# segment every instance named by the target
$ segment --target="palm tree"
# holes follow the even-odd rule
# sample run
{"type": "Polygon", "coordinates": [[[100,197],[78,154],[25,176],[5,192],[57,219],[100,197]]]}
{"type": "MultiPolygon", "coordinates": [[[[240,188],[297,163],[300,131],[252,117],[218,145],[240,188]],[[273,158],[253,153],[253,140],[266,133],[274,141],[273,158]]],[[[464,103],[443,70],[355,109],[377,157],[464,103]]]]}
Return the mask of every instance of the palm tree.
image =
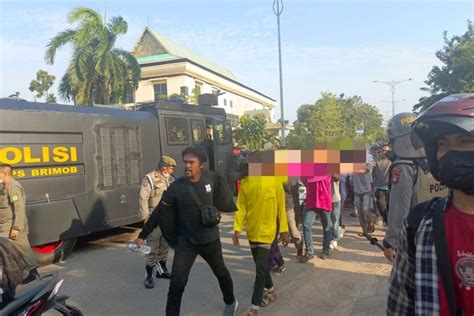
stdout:
{"type": "Polygon", "coordinates": [[[127,23],[122,17],[112,17],[107,24],[97,12],[88,8],[80,7],[72,10],[68,17],[68,22],[72,24],[77,23],[77,28],[69,29],[59,33],[48,43],[45,58],[47,64],[54,64],[56,53],[58,49],[67,44],[72,44],[73,51],[70,63],[66,73],[62,78],[59,89],[59,93],[61,97],[78,105],[97,103],[101,104],[120,103],[124,102],[127,94],[137,88],[140,77],[140,67],[136,59],[130,52],[113,47],[118,36],[126,33],[128,28],[127,23]]]}

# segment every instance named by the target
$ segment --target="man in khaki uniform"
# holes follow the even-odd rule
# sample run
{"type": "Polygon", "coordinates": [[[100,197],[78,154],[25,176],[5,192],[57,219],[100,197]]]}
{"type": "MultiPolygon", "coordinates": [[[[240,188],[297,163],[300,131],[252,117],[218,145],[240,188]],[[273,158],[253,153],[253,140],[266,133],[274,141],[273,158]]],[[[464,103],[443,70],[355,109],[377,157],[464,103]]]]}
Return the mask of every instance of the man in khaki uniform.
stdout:
{"type": "MultiPolygon", "coordinates": [[[[174,179],[171,175],[176,167],[176,161],[168,156],[162,156],[157,169],[149,173],[144,177],[140,192],[140,212],[142,217],[146,222],[153,211],[159,203],[163,194],[167,189],[174,179]]],[[[161,230],[158,226],[147,238],[147,243],[151,248],[151,252],[145,256],[146,272],[145,287],[150,289],[154,287],[153,274],[153,267],[156,267],[156,277],[169,279],[170,275],[166,266],[166,261],[168,253],[168,246],[162,234],[161,230]]]]}
{"type": "Polygon", "coordinates": [[[23,187],[12,176],[12,167],[7,164],[0,164],[0,237],[5,237],[10,239],[20,252],[26,263],[25,271],[28,272],[28,276],[22,282],[27,283],[39,278],[39,274],[37,270],[37,264],[35,256],[31,248],[28,238],[28,224],[26,214],[26,196],[23,187]]]}

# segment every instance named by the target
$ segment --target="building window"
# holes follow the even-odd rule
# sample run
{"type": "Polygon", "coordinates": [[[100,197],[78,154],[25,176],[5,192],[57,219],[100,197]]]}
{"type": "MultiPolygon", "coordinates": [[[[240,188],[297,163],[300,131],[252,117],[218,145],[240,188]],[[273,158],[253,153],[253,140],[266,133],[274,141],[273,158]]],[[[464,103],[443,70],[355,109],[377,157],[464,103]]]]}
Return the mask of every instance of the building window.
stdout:
{"type": "Polygon", "coordinates": [[[167,133],[168,145],[188,145],[188,138],[187,123],[185,118],[171,117],[166,117],[166,129],[167,133]]]}
{"type": "Polygon", "coordinates": [[[180,95],[184,97],[188,96],[189,94],[188,87],[186,86],[181,86],[180,89],[180,95]]]}
{"type": "Polygon", "coordinates": [[[224,106],[227,106],[227,99],[224,99],[224,106]]]}
{"type": "Polygon", "coordinates": [[[233,102],[234,101],[230,100],[230,105],[231,109],[233,106],[233,102]]]}
{"type": "Polygon", "coordinates": [[[167,99],[167,83],[165,82],[163,83],[158,83],[153,85],[154,89],[154,100],[157,101],[165,99],[167,99]]]}
{"type": "Polygon", "coordinates": [[[226,115],[228,120],[229,120],[231,126],[235,129],[237,128],[240,122],[239,117],[238,115],[232,114],[227,113],[226,115]]]}
{"type": "Polygon", "coordinates": [[[195,93],[196,95],[200,95],[202,92],[202,90],[203,84],[199,82],[196,82],[195,85],[195,93]]]}

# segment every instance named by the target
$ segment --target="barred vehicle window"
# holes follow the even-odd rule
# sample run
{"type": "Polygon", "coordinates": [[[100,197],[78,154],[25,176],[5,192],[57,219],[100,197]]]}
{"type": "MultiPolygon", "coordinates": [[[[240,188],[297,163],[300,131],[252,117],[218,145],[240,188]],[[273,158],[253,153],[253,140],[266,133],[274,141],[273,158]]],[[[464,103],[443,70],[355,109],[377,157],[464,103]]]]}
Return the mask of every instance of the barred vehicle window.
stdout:
{"type": "Polygon", "coordinates": [[[168,145],[185,145],[189,144],[188,136],[188,132],[187,121],[185,118],[173,117],[165,117],[167,136],[168,145]]]}
{"type": "Polygon", "coordinates": [[[139,175],[142,174],[139,128],[135,127],[111,126],[102,125],[97,128],[98,146],[98,153],[97,158],[100,182],[98,186],[102,189],[106,189],[133,184],[140,184],[140,179],[139,175]]]}
{"type": "Polygon", "coordinates": [[[204,120],[198,119],[191,119],[191,124],[193,140],[194,143],[201,143],[203,140],[204,142],[204,120]]]}

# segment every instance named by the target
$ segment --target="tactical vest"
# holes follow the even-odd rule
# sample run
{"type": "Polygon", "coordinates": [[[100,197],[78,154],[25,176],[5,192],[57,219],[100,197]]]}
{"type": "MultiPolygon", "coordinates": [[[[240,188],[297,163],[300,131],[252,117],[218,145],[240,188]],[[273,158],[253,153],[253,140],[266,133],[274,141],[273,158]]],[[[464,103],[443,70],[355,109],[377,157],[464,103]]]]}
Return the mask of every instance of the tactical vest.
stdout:
{"type": "MultiPolygon", "coordinates": [[[[414,189],[411,203],[411,207],[424,202],[430,200],[435,197],[446,197],[449,191],[448,188],[435,179],[429,171],[429,168],[426,160],[424,159],[407,160],[399,159],[392,163],[389,172],[389,187],[391,187],[391,181],[392,169],[397,166],[403,164],[411,166],[413,168],[414,176],[413,185],[414,189]]],[[[387,205],[388,208],[388,202],[387,205]]]]}
{"type": "Polygon", "coordinates": [[[157,206],[161,199],[164,192],[165,191],[166,191],[170,184],[168,179],[164,179],[159,177],[152,177],[149,173],[146,177],[150,183],[150,184],[152,188],[151,194],[149,199],[148,202],[149,209],[153,209],[157,206]]]}

